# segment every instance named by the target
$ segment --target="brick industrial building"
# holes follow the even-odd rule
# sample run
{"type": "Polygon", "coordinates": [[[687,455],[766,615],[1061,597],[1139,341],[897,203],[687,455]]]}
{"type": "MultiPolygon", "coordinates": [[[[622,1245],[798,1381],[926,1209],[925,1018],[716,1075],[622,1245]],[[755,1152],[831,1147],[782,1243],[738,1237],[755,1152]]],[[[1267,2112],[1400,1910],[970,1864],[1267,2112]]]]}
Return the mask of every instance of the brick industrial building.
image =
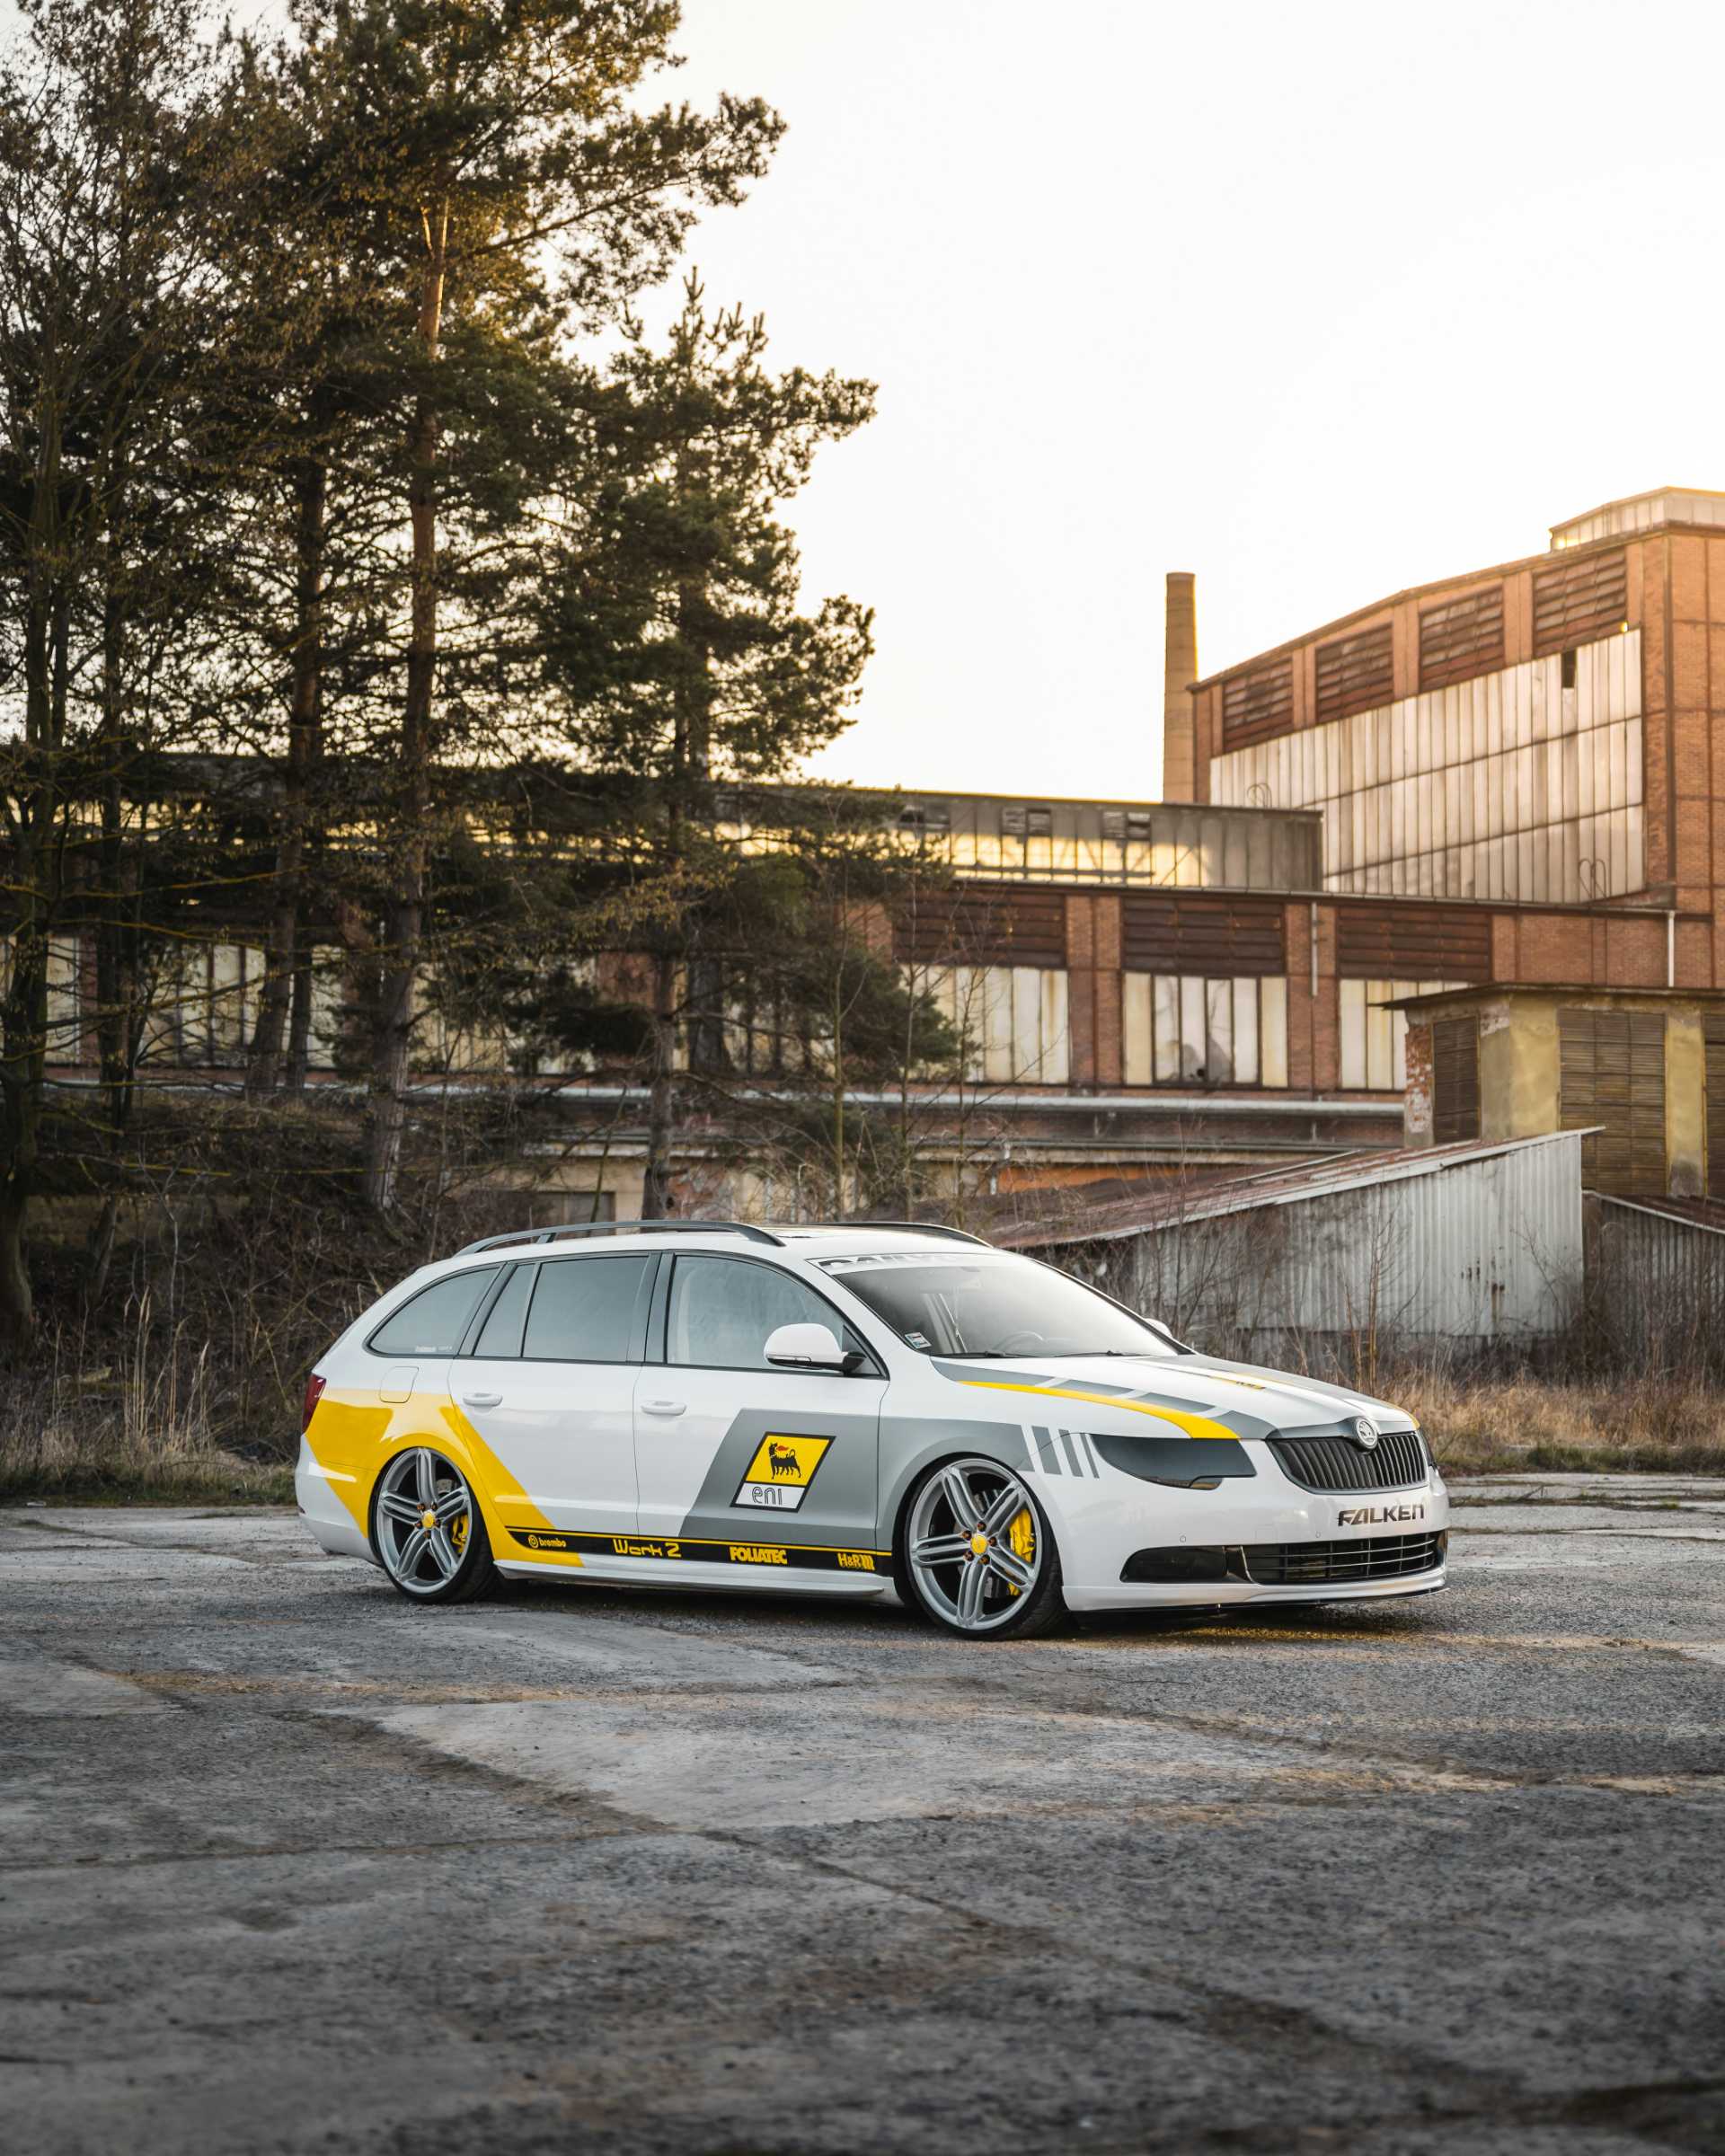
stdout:
{"type": "MultiPolygon", "coordinates": [[[[1499,1021],[1488,990],[1569,986],[1596,992],[1567,1017],[1558,1124],[1608,1118],[1634,1071],[1645,1116],[1659,998],[1614,1005],[1604,991],[1686,991],[1685,1039],[1700,1029],[1710,1128],[1701,1149],[1643,1134],[1630,1156],[1666,1160],[1679,1195],[1725,1174],[1725,1024],[1694,999],[1725,979],[1725,497],[1670,490],[1609,505],[1553,530],[1550,552],[1402,592],[1199,680],[1192,579],[1169,579],[1164,800],[1081,800],[916,791],[885,811],[953,870],[946,904],[897,929],[897,954],[964,1019],[975,1049],[963,1092],[929,1100],[921,1144],[935,1172],[999,1188],[1295,1158],[1403,1142],[1408,999],[1468,990],[1473,1064],[1458,1035],[1419,1035],[1407,1134],[1466,1135],[1481,1123],[1479,1038],[1499,1021]]],[[[188,959],[152,1037],[155,1073],[236,1062],[261,965],[242,923],[230,921],[188,959]]],[[[604,1109],[606,1188],[621,1211],[632,1208],[641,1171],[627,1076],[570,1070],[560,1078],[573,1109],[604,1109]]],[[[56,1021],[74,1067],[91,1052],[79,1016],[91,961],[71,939],[56,952],[56,1021]]],[[[500,1044],[427,1042],[426,1073],[480,1079],[506,1061],[500,1044]]],[[[318,954],[314,1064],[340,996],[342,958],[318,954]]],[[[590,1192],[596,1170],[578,1143],[564,1150],[553,1185],[566,1197],[590,1192]]],[[[1514,1126],[1488,1102],[1486,1127],[1514,1126]]]]}
{"type": "MultiPolygon", "coordinates": [[[[1644,1115],[1665,1115],[1665,995],[1677,991],[1705,1053],[1706,1144],[1669,1147],[1651,1133],[1620,1169],[1614,1147],[1599,1157],[1601,1180],[1641,1188],[1650,1159],[1668,1159],[1670,1193],[1693,1196],[1725,1179],[1725,1019],[1702,1012],[1693,994],[1725,984],[1725,496],[1668,488],[1609,504],[1553,528],[1550,551],[1395,594],[1196,685],[1174,711],[1170,768],[1190,771],[1196,800],[1319,812],[1323,860],[1310,1082],[1348,1087],[1358,1027],[1387,1021],[1401,1037],[1415,967],[1456,988],[1566,986],[1656,993],[1635,1003],[1593,994],[1562,1012],[1561,1122],[1616,1122],[1633,1093],[1644,1115]],[[1376,944],[1391,955],[1376,980],[1362,980],[1362,952],[1376,944]]],[[[1463,1040],[1439,1032],[1429,1093],[1421,1082],[1410,1103],[1410,1135],[1472,1135],[1482,1070],[1489,1088],[1495,1061],[1465,1065],[1463,1040]]],[[[1514,999],[1473,996],[1469,1018],[1490,1034],[1514,999]]]]}

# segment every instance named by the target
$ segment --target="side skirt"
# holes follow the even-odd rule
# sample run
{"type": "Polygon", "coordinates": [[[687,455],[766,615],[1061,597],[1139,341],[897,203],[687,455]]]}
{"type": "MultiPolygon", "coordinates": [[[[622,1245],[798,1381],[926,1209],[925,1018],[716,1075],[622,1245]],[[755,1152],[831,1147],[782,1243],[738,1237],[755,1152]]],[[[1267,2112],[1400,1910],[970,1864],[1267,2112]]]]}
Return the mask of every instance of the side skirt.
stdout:
{"type": "Polygon", "coordinates": [[[674,1560],[582,1555],[577,1562],[493,1553],[497,1570],[509,1577],[555,1578],[573,1584],[600,1582],[686,1591],[770,1592],[871,1600],[891,1595],[893,1586],[889,1568],[874,1573],[824,1572],[796,1567],[684,1558],[674,1560]]]}
{"type": "Polygon", "coordinates": [[[492,1554],[500,1571],[574,1572],[597,1579],[660,1584],[874,1596],[891,1589],[892,1562],[890,1551],[740,1539],[659,1537],[513,1526],[497,1534],[492,1554]]]}

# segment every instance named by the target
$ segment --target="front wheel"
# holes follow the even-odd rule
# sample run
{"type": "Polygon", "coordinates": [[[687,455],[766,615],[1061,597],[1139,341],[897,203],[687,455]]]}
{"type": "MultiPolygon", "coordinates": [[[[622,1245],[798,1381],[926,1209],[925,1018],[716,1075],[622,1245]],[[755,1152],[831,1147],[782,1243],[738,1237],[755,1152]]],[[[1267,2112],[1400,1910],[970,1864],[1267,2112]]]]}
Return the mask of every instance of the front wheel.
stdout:
{"type": "Polygon", "coordinates": [[[1028,1637],[1049,1631],[1065,1616],[1058,1555],[1039,1504],[1016,1474],[997,1462],[974,1456],[950,1461],[931,1468],[916,1487],[901,1515],[895,1556],[899,1592],[942,1628],[969,1638],[1028,1637]]]}
{"type": "Polygon", "coordinates": [[[415,1602],[464,1602],[483,1593],[495,1577],[487,1533],[479,1506],[460,1471],[444,1456],[427,1448],[413,1448],[398,1454],[383,1471],[373,1496],[371,1542],[394,1586],[415,1602]]]}

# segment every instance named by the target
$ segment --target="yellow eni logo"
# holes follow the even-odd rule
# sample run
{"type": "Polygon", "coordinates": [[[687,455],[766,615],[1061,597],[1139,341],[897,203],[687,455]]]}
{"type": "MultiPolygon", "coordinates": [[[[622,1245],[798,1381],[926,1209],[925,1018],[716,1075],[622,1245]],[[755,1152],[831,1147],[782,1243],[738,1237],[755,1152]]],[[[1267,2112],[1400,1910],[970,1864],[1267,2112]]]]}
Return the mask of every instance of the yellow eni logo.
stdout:
{"type": "Polygon", "coordinates": [[[788,1565],[788,1557],[784,1549],[769,1546],[748,1544],[731,1544],[729,1549],[731,1561],[743,1563],[788,1565]]]}
{"type": "Polygon", "coordinates": [[[796,1512],[834,1440],[828,1437],[769,1432],[760,1442],[732,1502],[735,1507],[785,1512],[796,1512]]]}

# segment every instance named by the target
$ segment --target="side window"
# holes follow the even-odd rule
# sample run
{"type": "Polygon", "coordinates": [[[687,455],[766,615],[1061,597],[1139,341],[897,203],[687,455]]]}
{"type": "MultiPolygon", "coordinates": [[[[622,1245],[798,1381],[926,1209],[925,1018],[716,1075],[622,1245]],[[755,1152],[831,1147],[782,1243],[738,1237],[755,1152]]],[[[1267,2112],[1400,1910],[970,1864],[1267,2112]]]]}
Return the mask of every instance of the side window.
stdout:
{"type": "Polygon", "coordinates": [[[536,1268],[533,1264],[515,1265],[484,1321],[471,1354],[479,1358],[518,1358],[521,1355],[525,1324],[536,1268]]]}
{"type": "Polygon", "coordinates": [[[389,1356],[455,1355],[483,1294],[496,1278],[500,1267],[491,1266],[447,1276],[414,1294],[370,1337],[367,1344],[372,1352],[389,1356]]]}
{"type": "MultiPolygon", "coordinates": [[[[847,1330],[830,1303],[793,1277],[765,1265],[713,1257],[677,1257],[668,1308],[667,1361],[672,1364],[747,1369],[767,1369],[764,1345],[773,1331],[788,1323],[818,1323],[839,1340],[847,1330]]],[[[843,1345],[862,1345],[845,1337],[843,1345]]]]}
{"type": "Polygon", "coordinates": [[[638,1303],[655,1261],[651,1256],[593,1256],[542,1262],[526,1319],[523,1353],[529,1359],[621,1363],[631,1358],[638,1303]]]}

